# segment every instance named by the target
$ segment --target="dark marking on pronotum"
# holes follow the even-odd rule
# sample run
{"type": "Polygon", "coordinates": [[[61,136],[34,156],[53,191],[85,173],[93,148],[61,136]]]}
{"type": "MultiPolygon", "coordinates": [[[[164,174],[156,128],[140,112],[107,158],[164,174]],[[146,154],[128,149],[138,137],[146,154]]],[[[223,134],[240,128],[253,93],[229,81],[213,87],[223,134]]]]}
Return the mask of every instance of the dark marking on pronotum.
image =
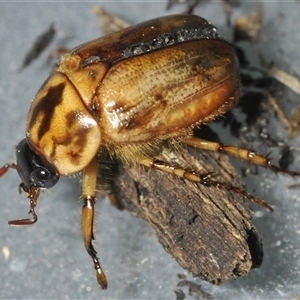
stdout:
{"type": "Polygon", "coordinates": [[[62,102],[63,98],[62,96],[65,85],[66,84],[62,83],[54,87],[50,87],[47,93],[36,105],[33,110],[32,116],[29,127],[32,127],[33,125],[36,121],[38,115],[42,115],[42,120],[39,122],[40,124],[38,132],[38,139],[42,139],[43,135],[49,130],[54,112],[56,107],[62,102]]]}

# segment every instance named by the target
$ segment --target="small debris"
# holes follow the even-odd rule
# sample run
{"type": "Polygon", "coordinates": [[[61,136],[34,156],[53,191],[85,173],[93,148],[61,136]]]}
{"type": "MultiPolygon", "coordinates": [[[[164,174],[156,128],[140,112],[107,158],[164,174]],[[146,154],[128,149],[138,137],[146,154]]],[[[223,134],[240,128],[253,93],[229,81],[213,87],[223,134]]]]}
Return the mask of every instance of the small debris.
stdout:
{"type": "Polygon", "coordinates": [[[22,70],[29,65],[45,50],[52,40],[54,38],[56,31],[54,24],[51,24],[49,28],[46,32],[39,36],[38,36],[31,49],[27,54],[20,69],[20,71],[22,70]]]}
{"type": "Polygon", "coordinates": [[[186,279],[186,275],[184,274],[177,274],[178,279],[182,280],[186,279]]]}
{"type": "Polygon", "coordinates": [[[185,299],[185,295],[183,291],[181,289],[178,289],[174,290],[174,291],[176,295],[176,300],[181,300],[185,299]]]}
{"type": "Polygon", "coordinates": [[[187,286],[189,289],[189,295],[192,296],[194,292],[197,296],[198,296],[204,299],[214,299],[213,296],[208,293],[207,293],[201,289],[201,285],[195,283],[187,280],[182,280],[176,285],[179,287],[187,286]]]}
{"type": "Polygon", "coordinates": [[[5,260],[9,260],[10,258],[10,249],[6,246],[5,245],[2,249],[2,252],[4,256],[5,260]]]}
{"type": "Polygon", "coordinates": [[[288,169],[291,164],[293,163],[294,157],[293,152],[292,152],[290,147],[286,145],[282,147],[281,154],[281,158],[279,160],[279,164],[280,168],[284,169],[288,169]]]}

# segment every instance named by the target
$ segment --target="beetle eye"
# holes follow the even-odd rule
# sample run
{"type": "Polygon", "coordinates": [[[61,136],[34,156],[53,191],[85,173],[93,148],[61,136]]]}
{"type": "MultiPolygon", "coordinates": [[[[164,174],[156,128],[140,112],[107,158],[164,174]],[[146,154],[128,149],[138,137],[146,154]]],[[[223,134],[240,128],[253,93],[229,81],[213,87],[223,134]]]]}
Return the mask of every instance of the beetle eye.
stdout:
{"type": "Polygon", "coordinates": [[[57,182],[59,178],[59,177],[54,174],[52,174],[49,170],[42,168],[35,168],[30,174],[29,180],[33,186],[47,189],[53,187],[57,182]]]}
{"type": "Polygon", "coordinates": [[[48,162],[44,160],[30,148],[28,143],[26,139],[23,139],[18,145],[16,149],[17,165],[17,170],[22,180],[21,187],[25,192],[29,192],[30,188],[33,186],[38,188],[47,189],[52,187],[58,182],[59,178],[54,169],[48,162]]]}

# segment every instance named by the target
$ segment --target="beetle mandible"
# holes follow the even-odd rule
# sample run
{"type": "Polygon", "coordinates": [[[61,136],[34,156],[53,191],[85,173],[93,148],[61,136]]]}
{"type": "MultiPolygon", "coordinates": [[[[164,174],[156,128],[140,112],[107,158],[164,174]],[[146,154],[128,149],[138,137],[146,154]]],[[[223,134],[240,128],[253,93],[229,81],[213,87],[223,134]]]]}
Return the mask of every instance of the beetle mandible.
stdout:
{"type": "Polygon", "coordinates": [[[114,159],[120,159],[123,163],[138,164],[152,168],[203,184],[232,190],[272,210],[268,204],[238,188],[212,180],[209,174],[197,174],[179,167],[175,167],[155,158],[165,146],[179,151],[181,146],[189,145],[202,149],[224,152],[256,164],[293,175],[300,175],[296,172],[284,171],[271,164],[270,160],[247,150],[207,141],[193,136],[193,128],[214,119],[232,107],[238,101],[240,85],[238,60],[234,48],[218,34],[215,27],[199,16],[185,15],[173,15],[155,19],[136,25],[76,47],[63,56],[34,98],[27,117],[25,137],[17,146],[16,155],[16,163],[7,164],[0,169],[0,177],[10,168],[16,169],[22,181],[19,189],[25,192],[30,201],[30,212],[33,218],[10,221],[10,225],[30,225],[37,221],[35,208],[41,190],[50,188],[58,182],[60,176],[82,173],[82,229],[84,244],[93,261],[99,283],[103,289],[107,289],[107,280],[93,246],[94,207],[96,196],[98,154],[104,149],[114,159]]]}

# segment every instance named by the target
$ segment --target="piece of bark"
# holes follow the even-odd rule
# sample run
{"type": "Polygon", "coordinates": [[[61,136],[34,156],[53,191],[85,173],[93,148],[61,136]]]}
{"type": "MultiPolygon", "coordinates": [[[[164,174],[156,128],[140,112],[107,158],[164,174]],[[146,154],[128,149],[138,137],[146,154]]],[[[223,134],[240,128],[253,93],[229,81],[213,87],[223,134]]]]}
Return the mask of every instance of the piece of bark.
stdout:
{"type": "MultiPolygon", "coordinates": [[[[244,199],[241,195],[226,190],[203,186],[153,169],[149,169],[138,166],[129,166],[120,163],[115,171],[112,188],[112,192],[123,206],[135,215],[145,220],[154,230],[159,241],[167,252],[174,257],[181,266],[189,271],[195,276],[199,277],[213,284],[220,284],[227,280],[247,275],[251,269],[261,265],[263,256],[261,236],[251,222],[252,213],[249,207],[249,201],[244,199]]],[[[213,172],[213,179],[242,188],[241,178],[229,161],[228,157],[220,154],[188,148],[176,153],[168,149],[164,150],[158,158],[174,165],[181,166],[202,174],[213,172]]]]}

